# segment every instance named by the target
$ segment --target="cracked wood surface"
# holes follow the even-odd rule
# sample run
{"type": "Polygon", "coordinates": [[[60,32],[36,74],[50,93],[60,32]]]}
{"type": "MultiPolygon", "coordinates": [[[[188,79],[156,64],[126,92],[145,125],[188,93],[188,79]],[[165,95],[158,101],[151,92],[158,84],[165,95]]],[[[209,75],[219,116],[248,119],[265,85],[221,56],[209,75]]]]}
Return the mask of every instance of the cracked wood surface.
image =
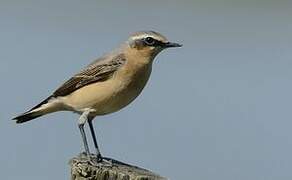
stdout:
{"type": "Polygon", "coordinates": [[[124,163],[110,158],[104,158],[107,162],[104,161],[96,164],[96,159],[94,155],[92,155],[92,163],[89,162],[84,154],[77,155],[79,156],[72,158],[69,163],[71,168],[71,180],[167,180],[167,178],[162,177],[159,175],[148,170],[135,166],[124,163]]]}

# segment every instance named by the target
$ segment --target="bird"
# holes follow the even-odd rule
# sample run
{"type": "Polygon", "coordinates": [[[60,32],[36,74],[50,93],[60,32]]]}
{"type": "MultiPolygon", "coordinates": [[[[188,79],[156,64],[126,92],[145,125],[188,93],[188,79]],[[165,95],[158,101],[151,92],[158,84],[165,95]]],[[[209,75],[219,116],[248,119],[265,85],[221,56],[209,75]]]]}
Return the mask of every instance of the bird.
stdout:
{"type": "Polygon", "coordinates": [[[81,135],[86,155],[90,158],[90,152],[84,128],[84,124],[88,123],[95,149],[97,161],[103,160],[97,141],[92,121],[96,116],[100,116],[112,113],[120,110],[129,104],[141,93],[149,78],[152,70],[152,65],[155,58],[162,50],[174,47],[181,47],[182,44],[171,42],[163,35],[154,31],[139,31],[130,35],[129,38],[116,49],[104,55],[91,63],[64,83],[58,88],[47,98],[37,105],[29,110],[13,118],[18,123],[24,123],[47,114],[59,111],[70,111],[79,114],[78,125],[81,135]]]}

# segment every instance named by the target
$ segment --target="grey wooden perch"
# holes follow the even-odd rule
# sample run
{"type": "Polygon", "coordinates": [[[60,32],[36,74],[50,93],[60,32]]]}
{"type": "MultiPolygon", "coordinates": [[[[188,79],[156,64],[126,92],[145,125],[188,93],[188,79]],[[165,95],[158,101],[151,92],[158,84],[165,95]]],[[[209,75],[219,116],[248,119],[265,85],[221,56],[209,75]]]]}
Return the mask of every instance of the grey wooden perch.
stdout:
{"type": "MultiPolygon", "coordinates": [[[[87,161],[87,157],[83,153],[71,159],[69,163],[71,167],[71,180],[168,180],[165,178],[148,170],[144,169],[124,163],[110,158],[105,158],[107,162],[103,162],[92,164],[87,161]]],[[[93,154],[91,159],[96,160],[93,154]]]]}

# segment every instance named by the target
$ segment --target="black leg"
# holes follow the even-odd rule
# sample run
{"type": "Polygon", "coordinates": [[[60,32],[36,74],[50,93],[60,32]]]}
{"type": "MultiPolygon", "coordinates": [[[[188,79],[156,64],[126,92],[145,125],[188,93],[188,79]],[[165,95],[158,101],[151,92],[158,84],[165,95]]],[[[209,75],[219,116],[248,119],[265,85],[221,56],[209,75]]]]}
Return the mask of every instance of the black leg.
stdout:
{"type": "Polygon", "coordinates": [[[84,146],[87,156],[90,157],[90,154],[88,145],[85,132],[84,129],[84,124],[80,124],[78,125],[80,130],[84,146]]]}
{"type": "Polygon", "coordinates": [[[90,161],[90,154],[89,147],[87,141],[86,135],[84,130],[84,126],[87,121],[88,121],[88,117],[90,113],[89,109],[88,111],[83,112],[80,117],[78,123],[78,124],[82,138],[84,146],[86,153],[86,154],[88,157],[90,161]]]}
{"type": "Polygon", "coordinates": [[[96,138],[95,132],[94,129],[92,122],[92,120],[88,120],[88,122],[90,129],[92,137],[96,151],[97,159],[97,161],[102,161],[102,157],[100,152],[96,138]]]}

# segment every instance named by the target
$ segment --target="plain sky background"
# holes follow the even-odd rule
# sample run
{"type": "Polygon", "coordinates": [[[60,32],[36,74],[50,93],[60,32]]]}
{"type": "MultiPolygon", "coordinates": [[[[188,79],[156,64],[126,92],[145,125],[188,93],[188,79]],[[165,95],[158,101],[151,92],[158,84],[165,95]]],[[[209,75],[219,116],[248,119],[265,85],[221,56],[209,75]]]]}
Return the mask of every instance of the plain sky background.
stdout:
{"type": "Polygon", "coordinates": [[[56,0],[0,0],[0,80],[1,84],[0,103],[1,110],[0,117],[0,167],[1,179],[49,180],[69,178],[68,160],[78,154],[83,148],[77,124],[77,114],[62,112],[48,115],[26,124],[16,125],[11,118],[35,105],[45,98],[73,74],[96,58],[114,48],[126,39],[130,33],[140,30],[154,30],[162,33],[170,39],[184,44],[183,48],[166,50],[156,58],[151,79],[141,95],[129,106],[117,113],[96,118],[95,125],[100,146],[104,155],[152,170],[173,180],[199,179],[204,180],[292,180],[292,130],[292,94],[291,72],[292,66],[292,0],[204,0],[158,1],[154,0],[136,1],[56,0]]]}

